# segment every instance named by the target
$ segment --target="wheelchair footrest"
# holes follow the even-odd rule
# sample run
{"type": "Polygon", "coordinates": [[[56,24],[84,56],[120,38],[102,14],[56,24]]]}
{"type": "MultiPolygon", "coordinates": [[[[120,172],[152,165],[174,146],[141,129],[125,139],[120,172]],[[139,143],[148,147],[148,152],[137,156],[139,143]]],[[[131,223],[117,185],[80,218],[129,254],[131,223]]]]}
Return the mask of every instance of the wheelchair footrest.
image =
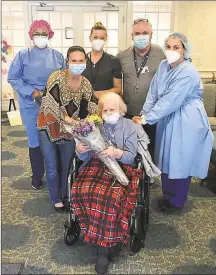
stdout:
{"type": "Polygon", "coordinates": [[[80,230],[79,224],[78,221],[70,221],[72,222],[66,221],[64,225],[65,229],[64,236],[64,241],[66,245],[70,246],[72,245],[79,240],[80,230]]]}
{"type": "Polygon", "coordinates": [[[130,250],[134,253],[138,253],[143,247],[144,249],[145,244],[144,239],[139,236],[135,234],[131,236],[130,241],[130,250]]]}

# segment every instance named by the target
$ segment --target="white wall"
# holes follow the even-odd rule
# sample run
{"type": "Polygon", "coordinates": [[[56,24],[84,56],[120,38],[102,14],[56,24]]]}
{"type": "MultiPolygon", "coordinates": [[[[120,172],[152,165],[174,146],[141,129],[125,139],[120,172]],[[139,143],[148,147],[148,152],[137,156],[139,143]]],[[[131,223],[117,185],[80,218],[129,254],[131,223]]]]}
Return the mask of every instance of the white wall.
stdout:
{"type": "Polygon", "coordinates": [[[175,31],[179,31],[184,33],[191,39],[192,45],[192,53],[193,63],[196,65],[200,72],[202,77],[205,78],[212,77],[212,71],[216,72],[216,1],[173,1],[173,22],[172,29],[175,31]]]}

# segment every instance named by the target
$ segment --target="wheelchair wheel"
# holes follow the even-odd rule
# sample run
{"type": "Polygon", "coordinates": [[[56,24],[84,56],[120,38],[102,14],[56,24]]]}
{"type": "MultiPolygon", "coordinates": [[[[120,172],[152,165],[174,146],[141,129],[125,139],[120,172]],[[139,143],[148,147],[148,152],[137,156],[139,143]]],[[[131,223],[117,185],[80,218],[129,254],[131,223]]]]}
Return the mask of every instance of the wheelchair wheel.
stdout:
{"type": "Polygon", "coordinates": [[[136,235],[132,235],[134,236],[131,236],[130,243],[130,250],[134,253],[138,253],[144,246],[144,242],[142,242],[136,235]]]}
{"type": "Polygon", "coordinates": [[[75,231],[70,228],[71,227],[66,227],[65,229],[64,236],[64,241],[67,246],[71,246],[76,243],[79,239],[79,233],[77,232],[73,232],[75,231]]]}
{"type": "Polygon", "coordinates": [[[145,215],[146,215],[145,219],[146,223],[146,227],[148,228],[149,220],[149,211],[150,197],[149,192],[146,198],[145,207],[145,215]]]}

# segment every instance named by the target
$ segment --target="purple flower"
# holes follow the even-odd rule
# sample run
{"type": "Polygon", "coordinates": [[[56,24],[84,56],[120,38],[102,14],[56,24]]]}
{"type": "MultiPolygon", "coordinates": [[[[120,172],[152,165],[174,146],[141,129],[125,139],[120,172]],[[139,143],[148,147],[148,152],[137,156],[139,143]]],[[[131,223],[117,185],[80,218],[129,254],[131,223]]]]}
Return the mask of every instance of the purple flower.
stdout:
{"type": "Polygon", "coordinates": [[[84,137],[86,136],[93,131],[95,126],[93,122],[86,121],[84,120],[80,120],[80,122],[78,126],[77,124],[72,127],[72,132],[70,132],[74,135],[82,136],[84,137]]]}

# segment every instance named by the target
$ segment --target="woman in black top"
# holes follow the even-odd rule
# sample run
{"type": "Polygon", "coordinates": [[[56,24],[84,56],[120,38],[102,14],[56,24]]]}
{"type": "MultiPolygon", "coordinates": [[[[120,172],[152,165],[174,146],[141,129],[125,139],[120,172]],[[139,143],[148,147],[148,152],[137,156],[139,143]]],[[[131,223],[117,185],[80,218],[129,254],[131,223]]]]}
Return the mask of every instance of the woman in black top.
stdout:
{"type": "Polygon", "coordinates": [[[119,60],[115,57],[103,51],[103,48],[107,40],[107,32],[106,28],[101,24],[103,23],[98,22],[92,27],[91,31],[90,40],[92,44],[92,51],[88,55],[86,70],[82,74],[89,80],[93,87],[94,91],[94,95],[98,98],[103,94],[108,92],[112,92],[120,94],[122,89],[122,85],[121,78],[122,80],[121,66],[119,60]]]}

